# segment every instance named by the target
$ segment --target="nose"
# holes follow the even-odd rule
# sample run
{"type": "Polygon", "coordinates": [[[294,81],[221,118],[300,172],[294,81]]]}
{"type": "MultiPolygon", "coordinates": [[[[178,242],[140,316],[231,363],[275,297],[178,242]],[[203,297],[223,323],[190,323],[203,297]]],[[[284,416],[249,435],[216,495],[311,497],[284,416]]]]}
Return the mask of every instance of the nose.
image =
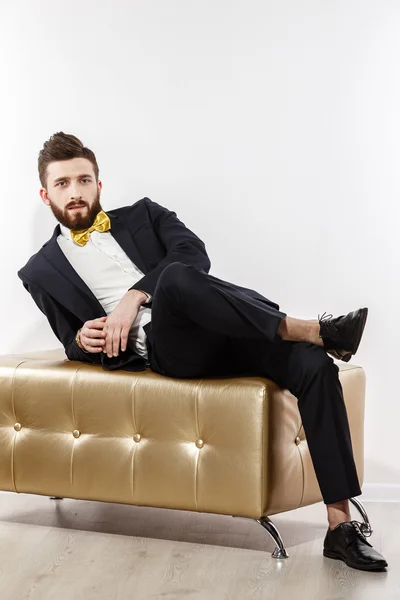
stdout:
{"type": "Polygon", "coordinates": [[[71,182],[70,189],[70,199],[73,200],[82,200],[82,197],[77,185],[76,184],[71,182]]]}

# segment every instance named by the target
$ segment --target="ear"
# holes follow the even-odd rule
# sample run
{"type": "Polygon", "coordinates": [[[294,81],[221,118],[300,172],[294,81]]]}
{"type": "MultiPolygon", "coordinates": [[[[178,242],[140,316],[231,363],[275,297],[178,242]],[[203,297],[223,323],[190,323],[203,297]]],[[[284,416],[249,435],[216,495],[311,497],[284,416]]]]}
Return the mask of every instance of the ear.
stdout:
{"type": "Polygon", "coordinates": [[[41,197],[43,202],[48,206],[50,206],[50,202],[48,196],[47,190],[43,188],[41,188],[39,192],[39,193],[41,197]]]}

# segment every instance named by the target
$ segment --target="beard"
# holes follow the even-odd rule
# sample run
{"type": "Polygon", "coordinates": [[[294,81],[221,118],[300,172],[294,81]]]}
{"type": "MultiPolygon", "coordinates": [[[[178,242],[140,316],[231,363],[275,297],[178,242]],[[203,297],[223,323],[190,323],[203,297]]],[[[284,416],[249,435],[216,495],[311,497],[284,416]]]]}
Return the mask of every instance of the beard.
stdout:
{"type": "Polygon", "coordinates": [[[66,209],[59,209],[49,198],[51,210],[57,221],[69,229],[77,230],[86,229],[92,226],[97,215],[102,209],[100,202],[100,194],[98,191],[96,198],[90,207],[87,202],[81,201],[71,202],[66,209]],[[79,211],[74,211],[68,210],[74,206],[84,206],[87,207],[79,211]]]}

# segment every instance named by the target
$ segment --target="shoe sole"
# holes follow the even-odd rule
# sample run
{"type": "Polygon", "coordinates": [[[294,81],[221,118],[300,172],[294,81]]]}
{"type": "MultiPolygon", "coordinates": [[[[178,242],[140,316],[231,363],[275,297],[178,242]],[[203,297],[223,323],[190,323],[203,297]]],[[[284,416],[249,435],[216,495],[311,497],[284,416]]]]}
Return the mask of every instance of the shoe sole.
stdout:
{"type": "Polygon", "coordinates": [[[345,362],[349,362],[352,356],[352,353],[340,354],[337,351],[333,350],[327,350],[327,353],[334,357],[335,359],[344,361],[345,362]]]}
{"type": "Polygon", "coordinates": [[[368,566],[362,565],[358,565],[342,557],[338,554],[334,552],[323,550],[323,555],[328,558],[336,560],[340,560],[350,567],[356,569],[366,571],[384,571],[388,565],[372,565],[368,566]]]}

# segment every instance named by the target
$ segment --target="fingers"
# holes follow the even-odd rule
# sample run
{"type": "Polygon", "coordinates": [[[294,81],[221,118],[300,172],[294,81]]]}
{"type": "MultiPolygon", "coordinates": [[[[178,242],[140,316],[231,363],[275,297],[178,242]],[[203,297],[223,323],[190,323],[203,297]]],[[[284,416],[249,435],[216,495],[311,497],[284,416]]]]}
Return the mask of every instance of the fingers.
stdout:
{"type": "Polygon", "coordinates": [[[124,327],[121,332],[121,351],[125,351],[127,347],[128,338],[129,332],[130,329],[128,327],[124,327]]]}
{"type": "Polygon", "coordinates": [[[120,330],[115,330],[112,337],[112,348],[113,356],[117,356],[119,352],[120,342],[120,330]]]}
{"type": "Polygon", "coordinates": [[[112,330],[107,330],[106,335],[106,341],[105,352],[107,352],[108,357],[117,356],[119,351],[120,339],[120,328],[116,328],[112,330]]]}
{"type": "Polygon", "coordinates": [[[126,350],[126,341],[125,343],[125,347],[122,347],[121,340],[121,332],[125,329],[118,326],[112,329],[108,327],[104,332],[106,337],[104,349],[103,351],[107,353],[108,357],[118,356],[120,347],[121,343],[121,350],[126,350]]]}
{"type": "Polygon", "coordinates": [[[105,320],[107,319],[107,316],[106,316],[92,320],[86,322],[84,326],[89,328],[90,329],[103,329],[105,324],[105,320]]]}
{"type": "Polygon", "coordinates": [[[126,326],[116,325],[109,327],[106,322],[108,317],[104,316],[87,322],[83,325],[81,332],[81,339],[85,349],[91,352],[106,352],[109,358],[118,356],[120,350],[124,351],[127,349],[130,327],[126,326]]]}
{"type": "Polygon", "coordinates": [[[85,328],[87,329],[82,329],[82,330],[87,337],[95,339],[104,339],[106,336],[106,332],[103,330],[93,329],[89,329],[85,328]]]}
{"type": "Polygon", "coordinates": [[[97,338],[92,338],[87,336],[82,329],[80,337],[81,338],[81,342],[86,350],[93,353],[97,352],[101,352],[103,349],[104,344],[104,340],[100,340],[97,338]]]}
{"type": "Polygon", "coordinates": [[[82,328],[81,335],[81,341],[86,350],[93,352],[99,352],[103,350],[105,342],[104,337],[104,333],[99,331],[82,328]]]}
{"type": "Polygon", "coordinates": [[[86,322],[82,328],[81,333],[81,340],[83,345],[87,351],[92,352],[101,352],[104,347],[106,334],[104,330],[103,330],[107,316],[99,318],[86,322]]]}
{"type": "Polygon", "coordinates": [[[116,329],[114,332],[112,337],[113,355],[117,356],[119,352],[119,348],[121,347],[121,351],[125,351],[127,347],[128,336],[130,329],[128,326],[124,326],[120,329],[116,329]]]}
{"type": "Polygon", "coordinates": [[[103,349],[104,348],[100,347],[86,345],[84,344],[86,350],[91,353],[99,353],[103,351],[103,349]]]}

